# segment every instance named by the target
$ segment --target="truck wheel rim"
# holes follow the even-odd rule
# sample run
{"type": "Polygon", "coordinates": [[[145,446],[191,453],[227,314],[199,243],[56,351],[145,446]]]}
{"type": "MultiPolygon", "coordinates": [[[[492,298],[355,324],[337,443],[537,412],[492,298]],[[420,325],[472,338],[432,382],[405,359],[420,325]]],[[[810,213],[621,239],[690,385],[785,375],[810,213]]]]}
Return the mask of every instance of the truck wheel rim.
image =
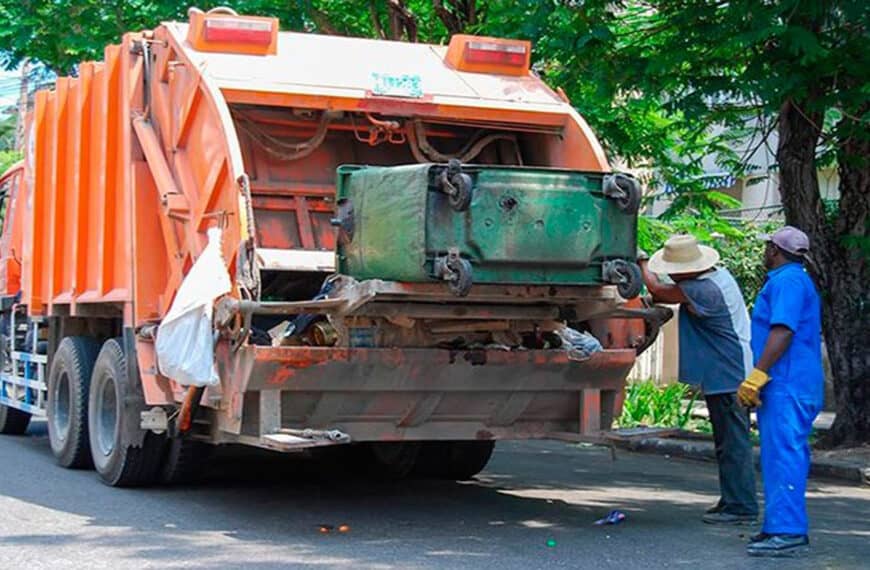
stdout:
{"type": "Polygon", "coordinates": [[[101,454],[108,456],[114,450],[118,416],[117,409],[117,400],[114,382],[110,379],[106,379],[102,384],[98,398],[96,425],[97,429],[97,441],[101,454]]]}
{"type": "Polygon", "coordinates": [[[59,376],[54,386],[52,397],[53,407],[52,405],[53,427],[59,441],[66,441],[69,432],[71,415],[71,387],[69,377],[66,372],[62,372],[59,376]]]}

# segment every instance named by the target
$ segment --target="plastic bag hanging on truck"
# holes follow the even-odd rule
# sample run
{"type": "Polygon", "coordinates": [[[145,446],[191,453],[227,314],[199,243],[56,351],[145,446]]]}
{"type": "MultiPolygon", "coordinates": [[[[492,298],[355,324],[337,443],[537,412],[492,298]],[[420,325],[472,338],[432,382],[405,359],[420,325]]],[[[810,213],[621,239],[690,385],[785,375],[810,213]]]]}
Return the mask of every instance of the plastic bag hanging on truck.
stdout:
{"type": "Polygon", "coordinates": [[[181,384],[199,386],[216,385],[219,381],[214,362],[214,333],[212,323],[214,299],[231,291],[231,282],[221,254],[221,229],[211,227],[208,231],[208,244],[183,280],[167,315],[158,327],[156,345],[158,366],[161,374],[181,384]]]}

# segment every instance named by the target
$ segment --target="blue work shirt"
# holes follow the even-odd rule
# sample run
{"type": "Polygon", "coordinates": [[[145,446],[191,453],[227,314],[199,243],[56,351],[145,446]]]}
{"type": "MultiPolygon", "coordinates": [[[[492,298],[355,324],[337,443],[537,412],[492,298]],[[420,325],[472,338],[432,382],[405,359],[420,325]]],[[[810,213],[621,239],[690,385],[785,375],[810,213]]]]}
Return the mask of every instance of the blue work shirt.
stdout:
{"type": "Polygon", "coordinates": [[[679,313],[679,379],[685,383],[699,385],[705,395],[734,393],[752,369],[752,353],[750,347],[750,329],[749,316],[742,294],[736,281],[727,269],[716,268],[693,279],[681,281],[677,284],[690,303],[681,305],[679,313]]]}
{"type": "Polygon", "coordinates": [[[823,398],[823,386],[824,378],[821,356],[821,317],[820,298],[812,281],[800,263],[788,263],[768,273],[767,279],[756,300],[752,315],[751,345],[755,364],[762,354],[772,327],[778,325],[787,326],[794,335],[789,346],[768,372],[772,380],[763,388],[762,397],[786,395],[821,405],[823,398]]]}

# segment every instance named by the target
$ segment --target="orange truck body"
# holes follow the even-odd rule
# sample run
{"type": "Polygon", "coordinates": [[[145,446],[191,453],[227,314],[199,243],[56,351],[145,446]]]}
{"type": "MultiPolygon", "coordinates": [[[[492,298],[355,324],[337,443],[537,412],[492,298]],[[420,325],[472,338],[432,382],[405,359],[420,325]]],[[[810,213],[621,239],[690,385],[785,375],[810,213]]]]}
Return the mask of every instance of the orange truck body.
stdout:
{"type": "MultiPolygon", "coordinates": [[[[292,276],[323,277],[334,271],[335,230],[333,226],[336,167],[346,163],[388,165],[416,162],[409,135],[411,120],[424,120],[429,140],[450,148],[475,128],[515,133],[526,164],[600,172],[610,170],[600,145],[576,110],[528,69],[528,57],[518,72],[483,63],[462,64],[462,46],[479,38],[456,36],[448,47],[282,32],[267,18],[271,36],[241,46],[219,35],[208,41],[206,20],[225,16],[193,12],[191,23],[165,23],[152,31],[126,34],[120,44],[106,47],[103,61],[82,63],[76,78],[59,78],[54,89],[37,92],[29,122],[24,161],[4,176],[9,201],[0,249],[0,292],[22,315],[47,329],[47,375],[56,344],[70,331],[88,331],[101,339],[120,334],[141,389],[141,410],[186,410],[192,390],[158,373],[153,328],[166,314],[183,279],[206,244],[206,230],[215,225],[223,229],[222,253],[234,287],[226,301],[230,323],[215,345],[221,384],[195,393],[203,428],[196,437],[213,443],[239,442],[287,450],[294,446],[274,435],[286,430],[340,428],[354,441],[458,440],[545,437],[562,432],[593,432],[606,427],[619,409],[624,380],[647,333],[643,320],[615,315],[626,306],[611,287],[482,287],[466,301],[484,303],[507,298],[519,307],[545,308],[555,301],[578,309],[606,348],[583,363],[570,360],[561,350],[449,350],[422,346],[265,346],[244,335],[244,304],[280,297],[285,315],[312,292],[294,294],[292,276]],[[422,95],[412,96],[376,92],[371,77],[385,71],[422,77],[422,95]],[[329,118],[327,131],[313,150],[295,143],[313,139],[329,118]],[[308,153],[299,159],[285,156],[301,150],[308,153]]],[[[431,300],[450,306],[440,284],[387,283],[369,297],[410,303],[431,300]]],[[[477,158],[484,163],[503,163],[512,152],[492,147],[477,158]]]]}

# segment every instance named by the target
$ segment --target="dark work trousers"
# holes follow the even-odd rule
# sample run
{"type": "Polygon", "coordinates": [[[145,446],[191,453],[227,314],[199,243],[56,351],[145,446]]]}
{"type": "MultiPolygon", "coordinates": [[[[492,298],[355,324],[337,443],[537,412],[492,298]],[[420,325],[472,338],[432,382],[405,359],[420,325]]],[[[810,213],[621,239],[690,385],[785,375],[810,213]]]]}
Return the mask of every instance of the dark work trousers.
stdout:
{"type": "Polygon", "coordinates": [[[753,462],[752,446],[749,435],[750,427],[749,411],[739,404],[735,392],[726,394],[706,395],[705,398],[712,426],[719,472],[720,499],[724,512],[737,515],[758,515],[758,508],[756,497],[755,474],[753,462]]]}

